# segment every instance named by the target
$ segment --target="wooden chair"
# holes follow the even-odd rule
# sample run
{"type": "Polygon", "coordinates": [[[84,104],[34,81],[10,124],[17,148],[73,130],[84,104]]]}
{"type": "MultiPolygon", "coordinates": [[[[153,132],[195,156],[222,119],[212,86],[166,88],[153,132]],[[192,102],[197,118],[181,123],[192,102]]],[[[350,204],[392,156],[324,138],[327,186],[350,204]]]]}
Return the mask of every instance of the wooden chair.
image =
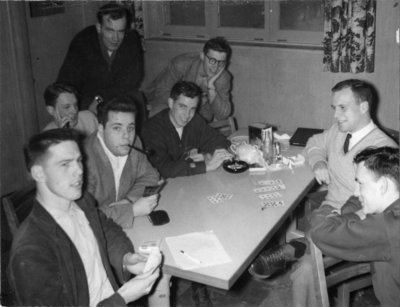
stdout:
{"type": "Polygon", "coordinates": [[[328,288],[335,286],[337,286],[337,301],[336,306],[341,307],[346,307],[350,306],[350,293],[367,287],[372,286],[371,267],[370,263],[347,262],[333,257],[323,256],[318,247],[309,238],[311,254],[313,261],[313,272],[315,283],[316,297],[318,306],[329,306],[328,288]]]}
{"type": "Polygon", "coordinates": [[[29,214],[31,212],[33,201],[32,201],[35,196],[36,190],[34,183],[31,183],[25,188],[7,195],[2,198],[2,204],[7,222],[11,234],[13,238],[20,224],[29,214]]]}
{"type": "Polygon", "coordinates": [[[231,116],[226,119],[212,122],[209,125],[214,128],[220,131],[223,135],[228,136],[235,132],[237,130],[234,117],[231,116]]]}

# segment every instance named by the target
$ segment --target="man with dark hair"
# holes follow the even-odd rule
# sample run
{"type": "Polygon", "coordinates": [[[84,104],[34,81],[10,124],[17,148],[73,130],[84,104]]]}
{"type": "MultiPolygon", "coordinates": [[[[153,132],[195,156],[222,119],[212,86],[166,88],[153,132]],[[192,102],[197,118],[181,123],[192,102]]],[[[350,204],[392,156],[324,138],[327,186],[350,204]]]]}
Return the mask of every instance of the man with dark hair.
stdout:
{"type": "Polygon", "coordinates": [[[151,166],[145,154],[141,150],[142,146],[140,140],[136,137],[135,124],[136,105],[124,98],[116,98],[99,105],[97,117],[98,115],[99,129],[86,139],[85,146],[87,173],[87,189],[97,200],[101,210],[108,216],[124,228],[132,227],[134,217],[148,215],[158,205],[158,195],[142,197],[145,187],[158,184],[159,175],[156,169],[151,166]]]}
{"type": "Polygon", "coordinates": [[[154,151],[154,155],[150,156],[150,160],[159,171],[163,177],[168,178],[193,175],[215,170],[221,165],[223,161],[233,156],[225,149],[230,146],[230,142],[221,134],[207,124],[196,112],[201,94],[201,90],[195,83],[184,81],[180,81],[173,86],[168,101],[169,109],[164,110],[146,122],[144,126],[142,135],[145,147],[154,151]]]}
{"type": "Polygon", "coordinates": [[[376,296],[380,302],[381,306],[398,306],[400,298],[400,218],[399,149],[385,147],[379,148],[366,148],[354,157],[356,186],[354,194],[361,202],[356,206],[343,205],[340,215],[335,212],[332,207],[324,206],[312,213],[311,220],[311,236],[314,242],[324,254],[349,261],[371,262],[371,267],[373,286],[376,296]]]}
{"type": "MultiPolygon", "coordinates": [[[[332,102],[331,106],[334,112],[335,124],[321,134],[315,135],[308,140],[305,150],[306,160],[313,170],[318,183],[326,185],[325,191],[318,193],[320,201],[312,203],[312,207],[306,209],[306,220],[312,211],[322,205],[332,207],[339,211],[343,205],[352,195],[355,188],[353,159],[357,152],[369,146],[386,146],[397,147],[397,144],[376,126],[371,118],[370,110],[373,109],[373,98],[371,85],[363,81],[355,79],[350,79],[339,82],[332,89],[332,102]]],[[[300,240],[296,239],[282,246],[275,247],[270,250],[262,252],[256,260],[257,263],[261,263],[264,268],[262,276],[266,278],[274,273],[287,267],[287,263],[298,260],[305,252],[305,244],[300,240]]]]}
{"type": "Polygon", "coordinates": [[[30,140],[25,151],[28,170],[36,183],[36,197],[32,201],[32,211],[20,226],[13,241],[8,269],[9,282],[15,299],[14,303],[18,306],[123,306],[149,293],[159,274],[159,268],[143,273],[146,257],[134,253],[132,244],[121,228],[97,209],[93,197],[87,193],[82,193],[83,175],[82,159],[77,140],[76,132],[70,129],[53,129],[34,136],[30,140]],[[132,279],[128,280],[131,273],[139,275],[132,279]]]}
{"type": "Polygon", "coordinates": [[[177,81],[189,81],[198,85],[202,91],[201,100],[199,104],[198,112],[208,123],[214,119],[219,120],[224,119],[231,115],[232,111],[231,98],[231,84],[232,76],[226,69],[229,63],[232,52],[228,42],[222,37],[215,37],[206,42],[201,53],[188,53],[182,54],[172,59],[170,63],[168,64],[148,87],[145,92],[150,108],[150,118],[162,110],[168,108],[167,102],[171,88],[177,81]]]}
{"type": "Polygon", "coordinates": [[[97,15],[97,24],[86,28],[77,34],[72,41],[65,59],[58,76],[58,81],[75,86],[82,95],[80,109],[86,109],[90,108],[94,113],[96,103],[102,100],[106,101],[138,90],[143,76],[143,57],[140,37],[136,31],[130,29],[130,18],[128,9],[113,1],[101,7],[97,15]]]}
{"type": "Polygon", "coordinates": [[[53,83],[47,87],[44,93],[45,104],[47,112],[52,116],[54,120],[45,126],[44,130],[60,128],[73,128],[85,136],[88,136],[96,130],[98,125],[97,120],[93,113],[86,110],[78,111],[78,92],[71,86],[60,83],[53,83]]]}

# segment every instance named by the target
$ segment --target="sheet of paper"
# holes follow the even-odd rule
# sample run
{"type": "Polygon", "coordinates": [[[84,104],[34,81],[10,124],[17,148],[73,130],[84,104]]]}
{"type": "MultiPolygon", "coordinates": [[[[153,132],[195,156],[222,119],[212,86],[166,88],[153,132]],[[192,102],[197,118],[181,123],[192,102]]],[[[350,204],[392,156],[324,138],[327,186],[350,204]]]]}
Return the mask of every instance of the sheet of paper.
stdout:
{"type": "Polygon", "coordinates": [[[187,270],[217,265],[227,263],[232,261],[217,237],[212,231],[208,231],[204,232],[195,232],[173,237],[168,237],[164,239],[177,265],[183,269],[187,270]]]}

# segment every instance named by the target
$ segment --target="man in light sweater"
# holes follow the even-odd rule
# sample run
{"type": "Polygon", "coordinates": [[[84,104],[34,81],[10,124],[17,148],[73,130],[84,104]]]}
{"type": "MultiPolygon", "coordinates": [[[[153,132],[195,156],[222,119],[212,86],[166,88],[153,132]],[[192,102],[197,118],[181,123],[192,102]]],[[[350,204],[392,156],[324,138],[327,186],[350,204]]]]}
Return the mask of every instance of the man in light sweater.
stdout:
{"type": "MultiPolygon", "coordinates": [[[[327,184],[327,190],[322,195],[322,204],[316,204],[310,211],[321,205],[328,205],[339,211],[343,205],[352,195],[356,186],[353,159],[356,154],[367,147],[371,146],[380,147],[384,146],[397,147],[396,143],[377,127],[371,118],[370,110],[373,109],[373,97],[371,85],[361,80],[350,79],[338,83],[332,89],[332,102],[331,106],[334,112],[335,124],[325,131],[310,138],[305,149],[305,156],[314,173],[318,184],[327,184]]],[[[255,264],[264,267],[259,277],[267,278],[276,272],[286,268],[287,264],[301,258],[307,250],[307,244],[300,239],[293,240],[287,244],[262,252],[259,257],[255,260],[255,264]]],[[[292,277],[294,279],[302,275],[295,272],[292,277]]]]}

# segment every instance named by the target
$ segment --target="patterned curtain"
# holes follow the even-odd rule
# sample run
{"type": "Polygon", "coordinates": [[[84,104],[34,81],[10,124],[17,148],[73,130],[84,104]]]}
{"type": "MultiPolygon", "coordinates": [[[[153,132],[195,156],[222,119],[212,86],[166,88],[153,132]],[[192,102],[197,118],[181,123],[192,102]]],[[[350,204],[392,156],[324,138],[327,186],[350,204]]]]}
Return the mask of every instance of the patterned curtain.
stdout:
{"type": "Polygon", "coordinates": [[[324,0],[324,39],[323,41],[324,55],[323,59],[324,71],[339,72],[347,72],[358,73],[365,72],[370,73],[374,71],[375,41],[375,32],[376,0],[324,0]]]}

